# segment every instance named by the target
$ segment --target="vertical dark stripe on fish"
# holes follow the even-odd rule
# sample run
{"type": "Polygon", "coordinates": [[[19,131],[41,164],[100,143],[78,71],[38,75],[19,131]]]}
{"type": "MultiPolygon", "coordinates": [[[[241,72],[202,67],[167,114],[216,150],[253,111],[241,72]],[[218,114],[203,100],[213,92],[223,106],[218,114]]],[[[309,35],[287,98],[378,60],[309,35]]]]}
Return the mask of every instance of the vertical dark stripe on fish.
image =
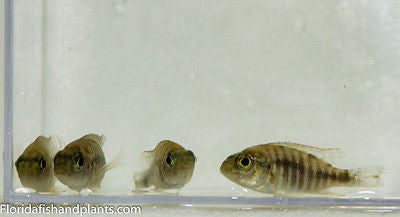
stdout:
{"type": "Polygon", "coordinates": [[[314,179],[315,179],[315,184],[313,189],[311,190],[316,191],[318,189],[320,184],[322,180],[323,175],[323,171],[321,169],[319,164],[317,164],[317,167],[314,179]]]}
{"type": "Polygon", "coordinates": [[[338,180],[339,182],[344,183],[348,183],[350,180],[349,174],[348,170],[342,170],[339,175],[338,180]]]}
{"type": "Polygon", "coordinates": [[[319,182],[317,186],[316,184],[316,190],[322,189],[327,183],[329,178],[329,174],[328,167],[326,167],[330,165],[323,165],[319,164],[319,171],[317,172],[321,173],[319,175],[319,182]]]}
{"type": "Polygon", "coordinates": [[[278,154],[277,159],[277,168],[279,168],[279,172],[278,174],[279,178],[278,187],[281,191],[285,185],[285,177],[286,179],[285,173],[287,170],[285,169],[286,161],[286,157],[284,153],[284,151],[281,146],[276,146],[277,150],[276,150],[278,154]]]}
{"type": "Polygon", "coordinates": [[[304,185],[305,167],[307,165],[304,165],[303,154],[301,153],[299,153],[299,159],[298,163],[299,169],[298,167],[299,172],[299,176],[296,181],[298,182],[298,189],[303,189],[304,185]]]}
{"type": "Polygon", "coordinates": [[[285,154],[285,159],[282,160],[283,166],[283,173],[282,177],[284,182],[282,182],[282,186],[283,188],[287,187],[288,183],[288,176],[290,167],[290,163],[286,157],[286,156],[285,154]]]}
{"type": "Polygon", "coordinates": [[[299,189],[298,182],[299,179],[298,178],[300,175],[299,167],[300,169],[299,161],[299,157],[300,153],[296,151],[294,152],[293,153],[294,160],[295,165],[293,166],[295,166],[292,182],[293,187],[294,185],[294,190],[298,191],[297,190],[299,189]]]}
{"type": "Polygon", "coordinates": [[[274,150],[272,149],[271,148],[268,152],[268,150],[266,151],[270,154],[269,155],[267,159],[270,159],[269,162],[267,162],[269,169],[269,171],[268,171],[270,175],[269,178],[270,184],[274,185],[274,184],[276,180],[276,165],[272,164],[272,159],[276,159],[275,158],[276,155],[274,150]]]}
{"type": "Polygon", "coordinates": [[[292,179],[294,171],[293,158],[293,151],[291,150],[287,150],[286,148],[285,152],[287,157],[288,165],[287,182],[286,190],[290,190],[293,185],[292,179]]]}
{"type": "Polygon", "coordinates": [[[314,165],[313,159],[310,158],[310,155],[308,155],[308,161],[309,163],[307,173],[307,184],[306,191],[310,191],[312,190],[311,188],[314,181],[314,169],[313,165],[314,165]]]}
{"type": "Polygon", "coordinates": [[[323,171],[323,179],[321,183],[320,188],[323,188],[327,186],[328,185],[328,181],[330,180],[329,168],[327,168],[325,167],[323,171]]]}
{"type": "Polygon", "coordinates": [[[304,167],[303,180],[303,186],[302,190],[305,191],[307,191],[307,188],[309,180],[308,173],[309,175],[310,165],[310,160],[306,157],[308,156],[304,154],[302,155],[304,167]]]}
{"type": "MultiPolygon", "coordinates": [[[[293,189],[297,186],[297,176],[299,167],[296,156],[296,152],[292,152],[292,158],[293,156],[292,163],[292,170],[291,185],[293,189]]],[[[297,190],[296,188],[295,190],[297,190]]]]}
{"type": "Polygon", "coordinates": [[[330,177],[332,181],[332,182],[336,182],[337,180],[337,169],[333,169],[333,171],[330,177]]]}
{"type": "Polygon", "coordinates": [[[275,181],[274,185],[276,189],[279,189],[282,181],[281,170],[280,153],[278,149],[277,151],[277,147],[273,147],[274,151],[275,157],[274,155],[275,163],[275,181]]]}
{"type": "Polygon", "coordinates": [[[319,178],[319,182],[317,186],[316,184],[316,190],[322,189],[326,184],[329,178],[329,176],[327,168],[326,168],[324,164],[323,166],[325,167],[319,167],[319,174],[320,172],[319,178]]]}
{"type": "Polygon", "coordinates": [[[276,189],[280,189],[282,184],[282,172],[283,174],[282,170],[283,168],[282,166],[277,164],[276,167],[276,174],[275,185],[276,189]]]}

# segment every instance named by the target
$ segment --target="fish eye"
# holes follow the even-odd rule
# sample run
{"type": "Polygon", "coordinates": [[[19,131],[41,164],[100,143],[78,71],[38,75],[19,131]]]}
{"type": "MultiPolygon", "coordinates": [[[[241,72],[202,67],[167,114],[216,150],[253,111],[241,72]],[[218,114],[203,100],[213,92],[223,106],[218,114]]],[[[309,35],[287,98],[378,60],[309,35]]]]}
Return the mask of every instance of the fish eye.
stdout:
{"type": "Polygon", "coordinates": [[[15,164],[17,168],[17,169],[21,167],[22,161],[23,161],[22,156],[18,158],[15,164]]]}
{"type": "Polygon", "coordinates": [[[252,161],[252,159],[250,157],[246,156],[240,156],[237,161],[237,165],[238,163],[239,167],[247,169],[245,168],[247,168],[251,165],[252,161]]]}
{"type": "Polygon", "coordinates": [[[171,154],[169,153],[166,158],[165,160],[168,166],[171,167],[173,165],[174,161],[174,160],[171,154]]]}
{"type": "Polygon", "coordinates": [[[39,166],[41,171],[43,171],[46,167],[46,161],[42,156],[39,161],[39,166]]]}
{"type": "Polygon", "coordinates": [[[82,169],[82,168],[84,164],[84,159],[81,154],[79,154],[76,159],[76,165],[78,169],[78,170],[82,169]]]}

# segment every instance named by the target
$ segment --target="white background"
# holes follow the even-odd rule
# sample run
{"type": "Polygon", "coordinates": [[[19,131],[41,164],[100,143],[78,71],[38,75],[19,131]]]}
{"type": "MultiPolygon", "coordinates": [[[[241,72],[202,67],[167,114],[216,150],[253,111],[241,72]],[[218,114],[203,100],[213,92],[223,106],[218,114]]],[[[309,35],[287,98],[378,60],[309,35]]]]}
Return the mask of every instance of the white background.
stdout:
{"type": "MultiPolygon", "coordinates": [[[[219,174],[218,166],[225,157],[250,145],[279,140],[287,140],[327,147],[341,147],[348,155],[337,164],[344,167],[354,167],[380,164],[386,167],[384,195],[399,195],[400,189],[394,180],[397,170],[399,133],[399,45],[398,6],[391,2],[341,2],[317,4],[294,1],[283,3],[247,2],[231,2],[206,3],[190,2],[167,5],[126,1],[63,1],[48,2],[46,17],[42,17],[42,8],[33,1],[16,1],[16,40],[15,123],[15,149],[20,151],[39,134],[58,134],[66,143],[88,132],[103,132],[108,138],[104,149],[109,160],[121,148],[125,149],[127,165],[109,173],[102,184],[105,188],[129,190],[133,187],[130,175],[123,175],[117,184],[112,177],[119,174],[131,174],[136,170],[139,152],[151,148],[161,139],[172,139],[193,150],[199,159],[192,181],[183,191],[208,194],[207,189],[225,192],[237,187],[219,174]],[[45,19],[45,31],[41,31],[43,23],[45,19]]],[[[207,208],[146,207],[145,212],[159,215],[169,212],[175,215],[190,213],[207,215],[207,208]]],[[[267,210],[210,209],[219,215],[242,215],[265,214],[267,210]]],[[[280,214],[297,215],[305,211],[291,210],[276,211],[280,214]]],[[[309,210],[312,215],[331,213],[337,215],[337,211],[309,210]]]]}

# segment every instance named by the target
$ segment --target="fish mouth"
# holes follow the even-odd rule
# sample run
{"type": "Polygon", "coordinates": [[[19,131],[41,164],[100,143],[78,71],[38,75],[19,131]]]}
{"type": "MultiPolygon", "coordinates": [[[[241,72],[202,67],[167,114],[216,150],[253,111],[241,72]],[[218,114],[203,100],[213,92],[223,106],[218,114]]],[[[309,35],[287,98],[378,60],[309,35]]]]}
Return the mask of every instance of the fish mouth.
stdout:
{"type": "Polygon", "coordinates": [[[60,162],[60,156],[58,152],[53,159],[54,165],[54,169],[55,171],[57,167],[58,169],[58,165],[62,162],[60,162]]]}
{"type": "Polygon", "coordinates": [[[220,171],[223,172],[227,172],[225,171],[231,170],[232,166],[232,165],[234,162],[234,155],[230,155],[232,156],[227,157],[222,163],[220,167],[220,171]]]}
{"type": "Polygon", "coordinates": [[[190,157],[193,161],[194,162],[198,161],[197,160],[197,159],[194,154],[191,150],[188,150],[188,153],[190,157]]]}
{"type": "Polygon", "coordinates": [[[226,160],[224,161],[223,161],[220,167],[220,171],[223,175],[225,172],[225,164],[226,160]]]}
{"type": "Polygon", "coordinates": [[[228,170],[229,172],[228,166],[229,168],[228,163],[228,161],[227,160],[223,161],[223,162],[220,167],[220,170],[221,174],[228,178],[228,170]]]}
{"type": "Polygon", "coordinates": [[[235,164],[235,160],[236,156],[235,155],[231,155],[223,161],[220,167],[220,171],[222,175],[226,177],[228,179],[232,181],[234,181],[236,178],[237,177],[234,170],[235,164]]]}

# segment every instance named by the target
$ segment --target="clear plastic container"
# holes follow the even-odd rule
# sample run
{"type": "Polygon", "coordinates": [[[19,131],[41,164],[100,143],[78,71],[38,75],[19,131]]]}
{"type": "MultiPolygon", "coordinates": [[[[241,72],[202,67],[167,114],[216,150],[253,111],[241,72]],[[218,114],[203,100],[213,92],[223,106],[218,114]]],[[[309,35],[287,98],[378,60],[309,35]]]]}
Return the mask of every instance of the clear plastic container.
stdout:
{"type": "Polygon", "coordinates": [[[182,204],[264,206],[301,206],[397,208],[400,204],[399,166],[400,138],[400,46],[399,5],[396,1],[374,2],[349,1],[312,3],[307,1],[273,2],[222,2],[208,1],[142,2],[123,0],[102,1],[40,1],[6,0],[6,70],[4,173],[4,197],[7,202],[182,204]],[[332,164],[341,168],[355,168],[379,165],[385,167],[382,179],[383,185],[377,188],[340,188],[332,189],[337,195],[310,195],[276,196],[259,193],[242,187],[228,180],[220,173],[219,168],[226,157],[251,146],[276,141],[290,141],[325,148],[339,148],[346,154],[332,164]],[[108,162],[122,149],[124,153],[122,160],[125,164],[107,172],[100,192],[82,195],[72,191],[44,194],[18,192],[22,186],[16,174],[14,162],[27,146],[39,135],[57,135],[65,145],[87,133],[104,134],[107,138],[103,149],[108,162]],[[172,140],[193,151],[198,159],[191,181],[177,193],[172,192],[134,193],[133,174],[141,170],[141,152],[153,149],[158,142],[165,139],[172,140]]]}

